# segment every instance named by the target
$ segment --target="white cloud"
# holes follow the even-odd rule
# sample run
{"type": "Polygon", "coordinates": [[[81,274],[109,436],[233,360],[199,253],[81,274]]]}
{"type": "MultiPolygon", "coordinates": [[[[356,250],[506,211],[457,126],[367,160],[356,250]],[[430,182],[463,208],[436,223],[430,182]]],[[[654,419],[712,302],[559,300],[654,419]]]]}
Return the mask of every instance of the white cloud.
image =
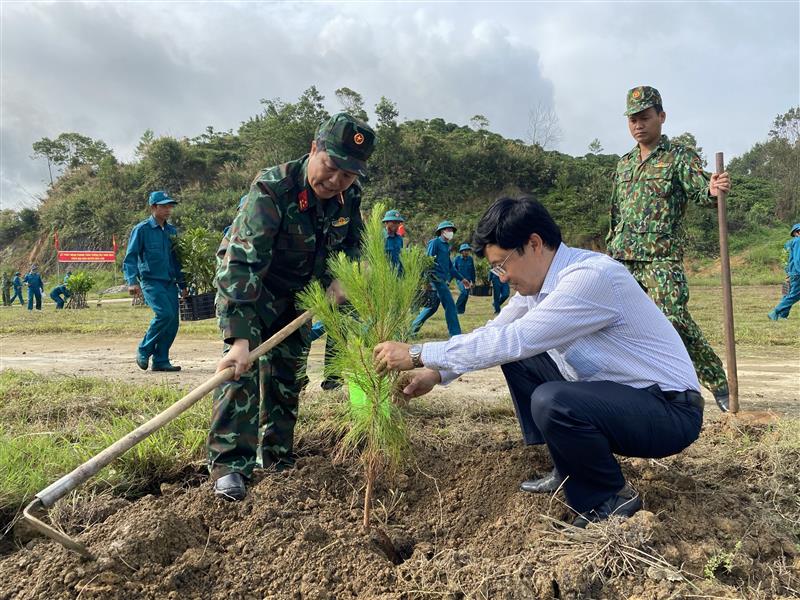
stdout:
{"type": "Polygon", "coordinates": [[[338,108],[332,91],[345,85],[363,94],[370,109],[383,94],[397,103],[403,119],[439,117],[463,124],[475,113],[487,116],[493,129],[513,138],[526,136],[528,110],[540,101],[554,106],[562,121],[562,151],[581,155],[592,138],[599,137],[608,151],[625,152],[631,145],[622,115],[626,89],[647,82],[661,89],[668,114],[667,133],[693,132],[707,152],[723,148],[729,156],[741,153],[766,134],[773,117],[797,103],[800,96],[800,8],[797,4],[615,3],[593,4],[448,3],[302,4],[67,3],[3,5],[1,64],[2,206],[29,201],[29,193],[43,193],[47,179],[46,165],[29,158],[34,140],[72,130],[106,141],[121,160],[130,160],[140,134],[149,127],[159,135],[194,136],[210,124],[219,129],[234,128],[260,110],[259,99],[279,97],[291,101],[313,83],[327,98],[330,110],[338,108]]]}

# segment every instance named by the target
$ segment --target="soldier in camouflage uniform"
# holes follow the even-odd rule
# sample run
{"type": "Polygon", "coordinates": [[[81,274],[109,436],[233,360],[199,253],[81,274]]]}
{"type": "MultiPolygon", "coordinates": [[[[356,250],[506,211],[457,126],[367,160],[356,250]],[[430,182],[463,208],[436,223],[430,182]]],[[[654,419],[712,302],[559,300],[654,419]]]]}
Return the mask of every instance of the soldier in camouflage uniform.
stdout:
{"type": "Polygon", "coordinates": [[[363,224],[360,214],[361,188],[356,177],[365,175],[366,161],[374,149],[375,134],[368,125],[342,112],[321,124],[308,156],[259,172],[217,254],[221,260],[217,275],[217,312],[226,347],[217,371],[235,366],[235,378],[219,387],[214,395],[212,420],[207,444],[209,468],[217,497],[240,501],[246,494],[245,480],[251,477],[259,453],[262,467],[281,470],[293,465],[293,433],[298,411],[298,396],[308,380],[304,375],[311,327],[302,327],[265,356],[261,369],[247,363],[248,352],[293,320],[299,313],[294,296],[314,278],[319,278],[341,304],[345,297],[327,270],[327,258],[338,250],[355,259],[359,253],[363,224]]]}
{"type": "Polygon", "coordinates": [[[710,175],[704,171],[701,159],[693,149],[672,142],[660,132],[666,117],[659,92],[650,86],[639,86],[628,91],[626,113],[630,131],[637,143],[635,148],[621,158],[616,167],[611,202],[610,230],[606,239],[609,254],[624,264],[677,329],[694,364],[700,382],[712,391],[721,410],[728,411],[728,384],[722,364],[688,311],[689,290],[682,262],[686,239],[683,221],[688,201],[704,206],[715,206],[717,193],[730,191],[730,180],[727,173],[710,175]]]}

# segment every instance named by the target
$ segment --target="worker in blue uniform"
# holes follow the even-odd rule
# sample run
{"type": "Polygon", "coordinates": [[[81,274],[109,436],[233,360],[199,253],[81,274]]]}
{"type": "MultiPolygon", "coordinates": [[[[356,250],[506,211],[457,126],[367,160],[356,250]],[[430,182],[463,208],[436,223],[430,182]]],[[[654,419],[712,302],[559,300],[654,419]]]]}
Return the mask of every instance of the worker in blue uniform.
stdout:
{"type": "Polygon", "coordinates": [[[155,315],[138,347],[136,362],[141,369],[147,370],[152,356],[152,371],[180,371],[180,366],[172,365],[169,358],[169,351],[179,327],[178,288],[184,298],[187,294],[185,279],[175,250],[174,241],[178,231],[168,221],[177,202],[164,191],[154,191],[149,196],[150,217],[136,225],[132,230],[123,264],[123,272],[131,295],[143,294],[146,302],[154,311],[155,315]]]}
{"type": "Polygon", "coordinates": [[[460,273],[471,283],[469,289],[460,281],[456,281],[460,294],[456,301],[457,314],[465,314],[466,306],[470,293],[470,289],[475,283],[476,275],[474,261],[471,255],[471,246],[467,243],[462,243],[459,248],[459,255],[455,258],[454,263],[455,269],[460,273]]]}
{"type": "Polygon", "coordinates": [[[788,292],[782,298],[778,305],[767,315],[770,319],[775,321],[788,318],[791,308],[796,302],[800,301],[800,223],[796,223],[792,228],[790,233],[791,239],[784,244],[784,249],[787,254],[787,261],[785,269],[789,286],[788,292]]]}
{"type": "Polygon", "coordinates": [[[500,314],[502,304],[510,297],[510,286],[507,281],[503,281],[492,272],[490,270],[489,278],[492,288],[494,314],[500,314]]]}
{"type": "Polygon", "coordinates": [[[19,298],[20,305],[24,306],[24,302],[22,290],[23,288],[23,283],[21,278],[21,274],[18,270],[14,275],[13,281],[12,281],[14,293],[11,299],[11,305],[13,305],[15,299],[19,298]]]}
{"type": "Polygon", "coordinates": [[[63,283],[55,287],[50,293],[50,297],[56,305],[56,309],[62,309],[64,306],[66,301],[71,295],[68,288],[67,283],[71,275],[71,271],[67,271],[63,283]]]}
{"type": "Polygon", "coordinates": [[[30,267],[30,272],[23,278],[28,287],[28,309],[29,311],[33,310],[34,300],[35,302],[36,310],[41,310],[42,298],[42,293],[44,290],[42,278],[38,272],[38,267],[34,264],[30,267]]]}
{"type": "Polygon", "coordinates": [[[461,334],[461,330],[456,307],[449,289],[449,283],[452,278],[459,280],[468,289],[471,284],[454,266],[450,257],[450,243],[456,230],[455,224],[448,220],[440,222],[436,229],[436,237],[430,240],[427,246],[427,252],[428,256],[434,257],[434,265],[430,284],[436,292],[436,297],[431,305],[423,307],[412,324],[412,334],[416,335],[421,327],[438,309],[440,302],[444,309],[448,331],[451,337],[461,334]]]}

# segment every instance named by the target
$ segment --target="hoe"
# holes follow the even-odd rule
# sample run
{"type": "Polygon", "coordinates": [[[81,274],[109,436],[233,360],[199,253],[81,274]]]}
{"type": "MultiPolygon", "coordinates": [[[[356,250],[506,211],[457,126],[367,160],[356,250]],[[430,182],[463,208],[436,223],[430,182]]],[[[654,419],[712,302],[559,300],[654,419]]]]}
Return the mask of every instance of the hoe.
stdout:
{"type": "MultiPolygon", "coordinates": [[[[234,376],[234,367],[228,367],[203,383],[169,407],[66,475],[35,495],[34,499],[23,511],[24,519],[36,530],[58,542],[65,547],[76,552],[89,559],[95,558],[84,545],[48,525],[34,515],[32,512],[50,508],[61,498],[84,483],[103,468],[137,444],[183,413],[216,387],[234,376]]],[[[249,353],[249,360],[253,362],[291,335],[312,317],[312,312],[306,311],[249,353]]]]}

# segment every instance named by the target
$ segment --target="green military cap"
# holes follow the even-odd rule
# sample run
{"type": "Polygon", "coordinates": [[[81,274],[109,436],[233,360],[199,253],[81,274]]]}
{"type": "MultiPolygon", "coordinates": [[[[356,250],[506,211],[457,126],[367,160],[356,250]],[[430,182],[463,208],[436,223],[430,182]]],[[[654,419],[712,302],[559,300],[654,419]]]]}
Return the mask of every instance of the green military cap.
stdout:
{"type": "Polygon", "coordinates": [[[462,243],[459,248],[459,252],[466,250],[470,250],[471,251],[472,249],[469,243],[462,243]]]}
{"type": "Polygon", "coordinates": [[[316,139],[318,148],[327,152],[336,165],[341,169],[356,173],[362,176],[366,176],[366,162],[374,150],[375,138],[375,133],[370,126],[346,113],[337,113],[320,125],[316,139]]]}
{"type": "Polygon", "coordinates": [[[400,222],[404,222],[405,220],[401,215],[398,210],[394,209],[389,209],[385,214],[382,220],[384,222],[393,222],[391,221],[400,222]]]}
{"type": "Polygon", "coordinates": [[[450,228],[451,228],[455,231],[457,229],[453,223],[454,222],[448,221],[450,220],[445,220],[441,222],[437,225],[436,231],[437,233],[443,229],[450,228]]]}
{"type": "Polygon", "coordinates": [[[627,94],[627,102],[625,115],[629,116],[647,109],[656,105],[663,105],[661,96],[657,89],[650,86],[639,86],[629,90],[627,94]]]}

